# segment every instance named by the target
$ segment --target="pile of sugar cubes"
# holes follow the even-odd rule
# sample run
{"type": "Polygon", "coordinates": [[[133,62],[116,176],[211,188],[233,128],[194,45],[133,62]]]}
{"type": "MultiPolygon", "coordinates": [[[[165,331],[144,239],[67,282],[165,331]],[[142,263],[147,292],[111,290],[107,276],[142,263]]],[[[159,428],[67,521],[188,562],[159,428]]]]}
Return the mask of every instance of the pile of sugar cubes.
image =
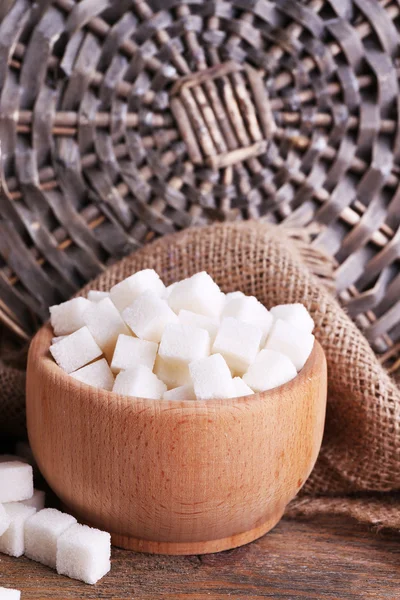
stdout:
{"type": "MultiPolygon", "coordinates": [[[[110,534],[78,523],[73,516],[52,508],[45,508],[45,492],[34,489],[32,465],[19,456],[7,455],[0,455],[0,552],[15,557],[25,556],[57,570],[58,573],[93,585],[110,570],[110,534]]],[[[0,587],[0,598],[19,598],[21,592],[0,587]]]]}
{"type": "Polygon", "coordinates": [[[77,298],[49,308],[54,335],[50,351],[58,365],[78,381],[121,394],[144,398],[174,400],[202,400],[240,397],[271,389],[292,380],[303,367],[313,348],[313,320],[303,304],[291,304],[275,306],[269,310],[253,296],[247,296],[239,291],[225,294],[205,271],[166,287],[156,272],[149,268],[134,274],[112,287],[109,292],[89,291],[87,298],[77,298]]]}

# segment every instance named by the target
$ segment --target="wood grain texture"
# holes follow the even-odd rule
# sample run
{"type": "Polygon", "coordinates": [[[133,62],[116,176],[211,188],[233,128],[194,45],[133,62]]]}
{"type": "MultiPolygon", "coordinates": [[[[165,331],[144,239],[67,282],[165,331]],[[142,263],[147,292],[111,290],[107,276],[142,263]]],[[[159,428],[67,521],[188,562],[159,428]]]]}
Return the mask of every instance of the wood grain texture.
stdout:
{"type": "Polygon", "coordinates": [[[327,387],[326,363],[323,351],[317,341],[308,362],[294,380],[274,390],[239,399],[207,401],[155,401],[122,396],[87,386],[66,375],[47,355],[52,332],[46,326],[35,336],[29,352],[27,391],[27,415],[30,443],[43,476],[66,507],[81,520],[111,532],[114,544],[140,551],[173,554],[197,554],[222,550],[246,543],[262,535],[278,522],[287,504],[301,488],[314,466],[321,444],[325,415],[327,387]]]}
{"type": "Polygon", "coordinates": [[[24,558],[16,559],[0,554],[0,585],[22,589],[22,600],[120,599],[127,600],[256,600],[263,598],[278,600],[398,600],[400,596],[400,537],[390,534],[373,534],[366,529],[345,519],[336,517],[320,519],[316,523],[296,522],[283,519],[273,531],[255,542],[234,550],[212,555],[179,557],[148,555],[112,548],[112,571],[94,587],[58,575],[48,568],[24,558]]]}

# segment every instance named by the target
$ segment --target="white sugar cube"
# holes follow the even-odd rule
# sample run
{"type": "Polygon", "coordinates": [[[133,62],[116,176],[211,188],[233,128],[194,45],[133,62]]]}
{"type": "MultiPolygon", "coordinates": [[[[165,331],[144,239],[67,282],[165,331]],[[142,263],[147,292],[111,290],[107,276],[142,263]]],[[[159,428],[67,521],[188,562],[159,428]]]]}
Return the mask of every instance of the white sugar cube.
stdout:
{"type": "Polygon", "coordinates": [[[165,295],[165,287],[158,275],[153,269],[145,269],[134,274],[112,287],[110,291],[110,296],[115,305],[122,314],[122,311],[133,303],[135,299],[147,291],[152,292],[155,296],[161,297],[165,295]]]}
{"type": "Polygon", "coordinates": [[[111,543],[110,534],[84,525],[76,524],[71,527],[58,538],[57,545],[57,554],[56,565],[58,574],[83,581],[89,584],[94,584],[105,575],[108,573],[111,567],[110,559],[111,549],[111,543]]]}
{"type": "Polygon", "coordinates": [[[160,399],[167,390],[167,386],[147,367],[140,364],[139,366],[120,372],[117,376],[114,384],[113,391],[119,394],[143,398],[156,399],[160,399]]]}
{"type": "Polygon", "coordinates": [[[10,525],[0,538],[0,552],[16,557],[22,556],[24,553],[24,528],[26,520],[33,515],[36,511],[35,507],[30,507],[18,502],[11,502],[3,505],[10,520],[10,525]]]}
{"type": "Polygon", "coordinates": [[[154,366],[158,348],[158,344],[157,343],[121,334],[118,338],[111,364],[112,371],[117,372],[131,368],[142,364],[152,370],[154,366]]]}
{"type": "Polygon", "coordinates": [[[128,307],[122,313],[124,320],[139,338],[159,343],[165,327],[168,323],[178,323],[178,318],[168,305],[167,302],[151,292],[146,292],[140,296],[128,307]]]}
{"type": "Polygon", "coordinates": [[[163,360],[167,364],[178,367],[187,365],[195,360],[208,356],[210,352],[210,336],[206,330],[179,323],[171,323],[166,325],[161,340],[159,350],[159,355],[163,360]]]}
{"type": "Polygon", "coordinates": [[[270,309],[270,311],[275,320],[280,319],[291,325],[308,333],[312,333],[314,326],[314,321],[304,305],[300,303],[295,303],[293,304],[278,305],[270,309]]]}
{"type": "Polygon", "coordinates": [[[217,354],[195,361],[189,365],[189,369],[192,380],[195,393],[197,399],[201,400],[225,398],[230,398],[235,397],[235,389],[230,370],[222,355],[218,354],[217,354]]]}
{"type": "Polygon", "coordinates": [[[90,303],[90,307],[84,312],[84,321],[96,342],[103,351],[108,361],[111,362],[117,339],[120,334],[130,335],[129,330],[122,319],[117,309],[110,298],[106,298],[97,303],[90,303]]]}
{"type": "Polygon", "coordinates": [[[206,272],[200,272],[185,280],[178,282],[172,290],[168,298],[168,302],[171,308],[178,314],[180,310],[184,309],[213,318],[219,317],[225,301],[225,295],[221,292],[219,287],[206,272]]]}
{"type": "Polygon", "coordinates": [[[57,363],[62,369],[68,373],[73,372],[102,355],[102,349],[98,346],[88,328],[85,326],[77,331],[69,335],[64,339],[55,344],[50,347],[50,352],[57,363]]]}
{"type": "Polygon", "coordinates": [[[89,300],[82,298],[75,298],[73,299],[50,307],[50,319],[55,335],[58,336],[67,335],[81,328],[85,324],[83,320],[83,314],[90,304],[89,300]]]}
{"type": "Polygon", "coordinates": [[[235,397],[241,397],[250,395],[254,394],[254,391],[245,383],[241,377],[235,377],[233,378],[233,382],[235,389],[235,397]]]}
{"type": "Polygon", "coordinates": [[[259,350],[262,334],[262,330],[252,324],[246,323],[234,318],[228,317],[223,319],[212,348],[212,353],[218,353],[223,356],[231,370],[239,375],[243,374],[254,360],[259,350]]]}
{"type": "Polygon", "coordinates": [[[162,380],[166,384],[169,389],[179,387],[191,383],[191,377],[190,379],[189,369],[187,365],[182,366],[172,365],[166,362],[158,355],[155,362],[154,371],[158,378],[162,380]]]}
{"type": "Polygon", "coordinates": [[[297,371],[301,370],[308,358],[312,350],[314,342],[314,335],[301,330],[291,325],[280,319],[277,319],[274,324],[268,337],[265,348],[279,352],[287,356],[296,367],[297,371]]]}
{"type": "Polygon", "coordinates": [[[295,367],[288,357],[278,352],[270,350],[262,350],[257,356],[254,362],[252,363],[243,377],[244,382],[255,392],[265,391],[279,386],[289,381],[295,377],[297,373],[295,367]]]}
{"type": "Polygon", "coordinates": [[[229,292],[225,294],[225,306],[232,300],[236,298],[241,298],[245,296],[245,295],[243,292],[239,291],[235,291],[233,292],[229,292]]]}
{"type": "Polygon", "coordinates": [[[0,600],[20,600],[21,596],[21,592],[20,591],[15,589],[9,588],[0,587],[0,600]]]}
{"type": "Polygon", "coordinates": [[[195,400],[196,396],[195,395],[194,390],[192,385],[184,385],[172,389],[164,393],[163,398],[165,400],[195,400]]]}
{"type": "Polygon", "coordinates": [[[71,373],[70,374],[73,378],[94,387],[111,391],[114,383],[114,378],[106,359],[102,358],[71,373]]]}
{"type": "Polygon", "coordinates": [[[25,500],[33,496],[33,471],[32,466],[23,461],[4,462],[0,463],[0,503],[12,502],[16,501],[25,500]]]}
{"type": "Polygon", "coordinates": [[[271,328],[273,321],[272,315],[265,306],[260,303],[254,296],[245,296],[244,295],[234,297],[225,304],[221,317],[222,319],[226,317],[231,317],[250,324],[254,325],[262,330],[262,336],[261,345],[264,345],[268,334],[271,328]]]}
{"type": "Polygon", "coordinates": [[[26,506],[33,507],[38,511],[42,511],[44,509],[45,505],[45,492],[40,490],[35,489],[32,497],[26,500],[20,502],[22,503],[26,506]]]}
{"type": "Polygon", "coordinates": [[[87,299],[92,302],[96,303],[100,302],[100,301],[110,297],[110,293],[105,291],[91,290],[90,289],[87,295],[87,299]]]}
{"type": "Polygon", "coordinates": [[[2,504],[0,504],[0,537],[7,530],[11,522],[11,520],[7,513],[2,504]]]}
{"type": "Polygon", "coordinates": [[[202,315],[183,309],[178,313],[178,318],[181,324],[185,325],[189,325],[193,327],[198,327],[207,330],[210,336],[211,345],[214,341],[218,330],[219,324],[218,319],[209,317],[202,315]]]}
{"type": "Polygon", "coordinates": [[[73,525],[77,523],[76,519],[72,516],[52,508],[48,508],[36,513],[25,522],[25,555],[29,558],[55,569],[56,567],[57,541],[61,534],[73,525]]]}

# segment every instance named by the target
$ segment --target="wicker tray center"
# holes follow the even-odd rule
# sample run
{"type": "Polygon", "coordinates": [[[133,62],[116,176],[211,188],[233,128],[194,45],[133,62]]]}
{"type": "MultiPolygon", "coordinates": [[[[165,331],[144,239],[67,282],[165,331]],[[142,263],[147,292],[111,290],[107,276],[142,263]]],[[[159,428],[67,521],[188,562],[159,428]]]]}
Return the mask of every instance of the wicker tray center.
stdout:
{"type": "Polygon", "coordinates": [[[173,86],[170,93],[170,107],[176,121],[180,134],[186,145],[189,157],[195,165],[205,165],[215,170],[227,167],[255,157],[266,151],[268,142],[276,128],[263,80],[255,69],[248,65],[240,65],[233,61],[229,61],[178,79],[173,86]]]}

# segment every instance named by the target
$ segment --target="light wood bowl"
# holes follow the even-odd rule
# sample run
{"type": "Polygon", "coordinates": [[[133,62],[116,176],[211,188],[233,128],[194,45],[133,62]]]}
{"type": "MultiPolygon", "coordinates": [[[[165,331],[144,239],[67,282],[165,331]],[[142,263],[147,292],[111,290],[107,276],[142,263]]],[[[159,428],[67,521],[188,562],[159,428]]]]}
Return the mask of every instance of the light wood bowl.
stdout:
{"type": "Polygon", "coordinates": [[[205,401],[164,401],[126,397],[87,386],[66,375],[51,359],[48,351],[52,335],[47,325],[35,336],[29,352],[27,382],[27,417],[30,444],[41,471],[51,487],[68,509],[82,521],[111,532],[114,545],[140,551],[169,554],[199,554],[220,551],[247,543],[265,534],[279,521],[287,504],[297,493],[309,475],[317,458],[323,436],[327,390],[326,360],[322,349],[317,341],[305,366],[294,380],[273,390],[238,399],[205,401]]]}

